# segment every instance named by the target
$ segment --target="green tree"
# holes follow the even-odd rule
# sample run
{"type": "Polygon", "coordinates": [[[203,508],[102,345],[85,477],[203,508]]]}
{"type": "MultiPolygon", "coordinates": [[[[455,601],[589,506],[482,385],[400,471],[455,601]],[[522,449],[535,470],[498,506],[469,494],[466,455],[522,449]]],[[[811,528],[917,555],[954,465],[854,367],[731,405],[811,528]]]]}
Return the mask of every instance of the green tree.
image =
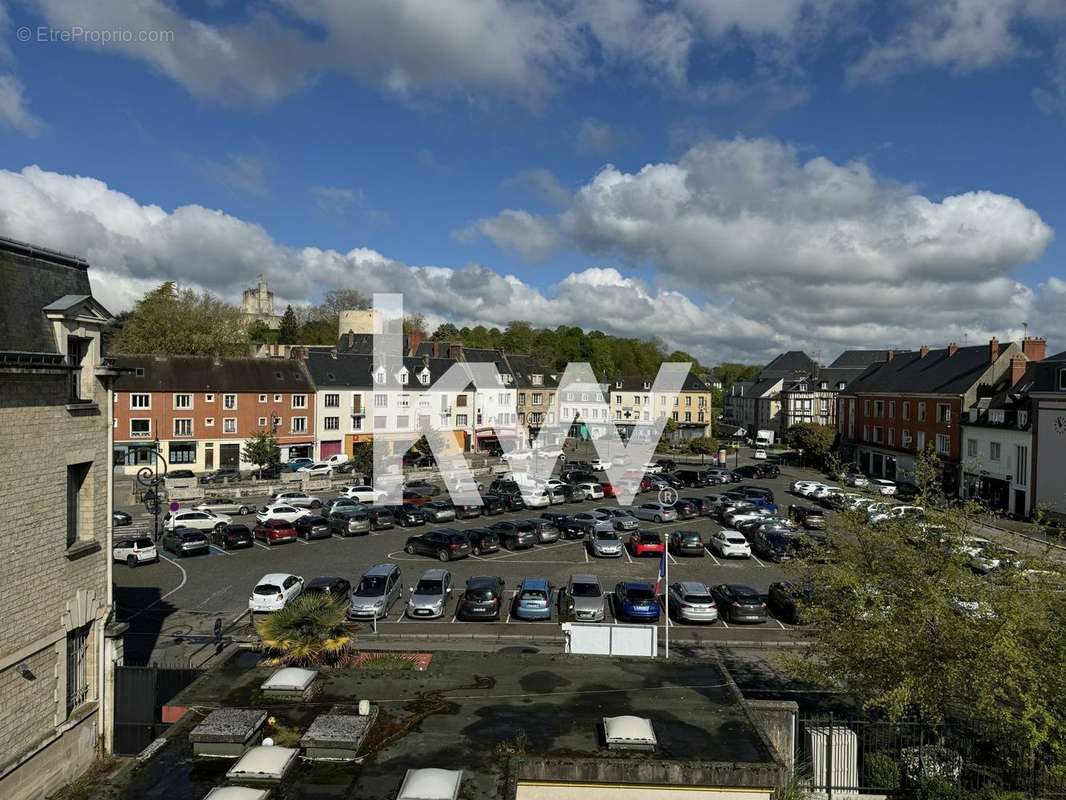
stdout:
{"type": "Polygon", "coordinates": [[[353,453],[352,457],[353,469],[354,473],[361,473],[369,481],[373,473],[373,442],[356,442],[353,447],[353,453]]]}
{"type": "Polygon", "coordinates": [[[786,433],[784,438],[786,443],[790,448],[803,451],[803,463],[822,468],[826,466],[831,455],[836,433],[834,427],[810,423],[801,423],[790,426],[786,433]]]}
{"type": "Polygon", "coordinates": [[[278,336],[278,341],[282,344],[297,344],[299,333],[299,324],[294,308],[290,305],[286,307],[281,321],[278,336]]]}
{"type": "Polygon", "coordinates": [[[723,391],[728,392],[731,386],[735,383],[745,381],[753,380],[762,368],[760,366],[743,364],[732,362],[728,362],[719,365],[713,369],[713,373],[723,384],[723,391]]]}
{"type": "Polygon", "coordinates": [[[718,448],[717,441],[709,437],[698,437],[689,441],[689,448],[692,453],[699,455],[706,455],[716,453],[718,448]]]}
{"type": "Polygon", "coordinates": [[[256,623],[256,628],[265,650],[276,657],[280,663],[303,666],[311,666],[335,663],[350,647],[352,640],[351,631],[346,625],[347,608],[326,594],[302,595],[289,602],[280,610],[268,615],[256,623]]]}
{"type": "Polygon", "coordinates": [[[248,333],[242,328],[239,310],[207,292],[198,293],[190,289],[178,289],[173,282],[166,282],[148,293],[138,301],[111,342],[111,352],[118,354],[202,355],[229,357],[247,356],[249,349],[248,333]]]}
{"type": "Polygon", "coordinates": [[[255,320],[248,328],[247,334],[250,341],[256,344],[273,343],[277,341],[278,336],[278,332],[270,328],[261,320],[255,320]]]}
{"type": "Polygon", "coordinates": [[[277,464],[280,460],[280,453],[275,435],[267,431],[257,431],[251,435],[242,447],[241,456],[244,462],[256,465],[260,471],[265,467],[277,464]]]}
{"type": "Polygon", "coordinates": [[[424,314],[415,314],[405,315],[402,321],[402,326],[404,334],[419,333],[424,335],[428,335],[426,327],[424,314]]]}

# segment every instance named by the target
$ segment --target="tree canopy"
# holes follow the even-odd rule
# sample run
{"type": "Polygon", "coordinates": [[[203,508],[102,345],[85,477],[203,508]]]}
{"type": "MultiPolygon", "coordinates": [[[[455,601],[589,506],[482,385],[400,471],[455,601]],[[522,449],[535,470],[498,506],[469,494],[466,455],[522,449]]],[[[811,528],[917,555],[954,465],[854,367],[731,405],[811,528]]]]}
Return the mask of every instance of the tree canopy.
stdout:
{"type": "Polygon", "coordinates": [[[147,293],[128,314],[121,328],[112,340],[111,349],[115,354],[200,355],[231,357],[247,356],[249,341],[247,333],[242,326],[239,311],[208,292],[197,292],[191,289],[178,289],[174,283],[168,281],[147,293]]]}

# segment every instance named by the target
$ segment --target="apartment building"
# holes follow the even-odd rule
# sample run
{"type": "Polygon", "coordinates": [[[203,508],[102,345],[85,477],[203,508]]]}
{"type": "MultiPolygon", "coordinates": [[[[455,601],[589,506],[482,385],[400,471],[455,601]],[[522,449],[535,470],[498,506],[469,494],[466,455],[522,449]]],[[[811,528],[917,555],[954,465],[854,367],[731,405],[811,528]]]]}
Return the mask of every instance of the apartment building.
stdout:
{"type": "Polygon", "coordinates": [[[713,398],[710,385],[694,373],[689,371],[679,393],[654,392],[654,378],[646,376],[618,376],[609,384],[612,419],[628,437],[639,424],[649,424],[662,417],[672,420],[677,425],[673,437],[677,441],[709,435],[713,418],[713,398]]]}
{"type": "Polygon", "coordinates": [[[113,657],[105,629],[111,610],[111,458],[109,450],[112,369],[104,357],[104,332],[112,317],[93,297],[85,260],[0,238],[0,290],[7,299],[0,321],[0,474],[12,510],[0,522],[5,557],[0,562],[0,776],[0,797],[10,800],[47,797],[86,770],[110,741],[111,669],[113,657]]]}
{"type": "MultiPolygon", "coordinates": [[[[535,361],[531,356],[507,354],[506,358],[511,367],[515,382],[517,405],[517,423],[526,443],[531,443],[540,433],[542,426],[555,424],[555,413],[552,405],[558,386],[558,375],[535,361]]],[[[557,436],[547,444],[558,445],[561,437],[557,436]]]]}
{"type": "Polygon", "coordinates": [[[838,396],[846,387],[849,382],[860,375],[872,364],[886,361],[890,355],[888,350],[850,350],[844,352],[827,367],[818,366],[807,374],[785,380],[779,394],[780,406],[779,431],[782,435],[793,425],[805,423],[836,427],[838,396]]]}
{"type": "Polygon", "coordinates": [[[220,468],[251,469],[255,466],[242,459],[242,447],[256,432],[269,431],[277,437],[282,461],[315,456],[316,409],[315,388],[302,360],[271,358],[223,359],[194,356],[124,356],[114,359],[123,372],[115,384],[114,409],[114,459],[128,475],[154,461],[153,448],[157,448],[170,467],[201,472],[220,468]]]}

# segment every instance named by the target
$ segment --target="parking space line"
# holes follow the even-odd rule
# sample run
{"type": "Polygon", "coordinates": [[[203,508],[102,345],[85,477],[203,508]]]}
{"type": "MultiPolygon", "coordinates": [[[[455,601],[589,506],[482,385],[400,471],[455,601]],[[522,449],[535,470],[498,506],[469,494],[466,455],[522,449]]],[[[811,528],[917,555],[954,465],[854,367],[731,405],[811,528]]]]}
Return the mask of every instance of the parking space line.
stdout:
{"type": "Polygon", "coordinates": [[[762,567],[766,567],[767,565],[759,559],[753,553],[751,557],[751,558],[762,567]]]}
{"type": "Polygon", "coordinates": [[[589,561],[588,549],[584,547],[583,551],[585,559],[586,564],[590,562],[589,561]]]}
{"type": "Polygon", "coordinates": [[[222,554],[228,556],[233,555],[226,550],[215,545],[212,544],[208,546],[214,550],[216,550],[222,554]]]}
{"type": "Polygon", "coordinates": [[[512,619],[511,611],[513,607],[515,597],[517,593],[517,589],[515,589],[510,591],[510,598],[508,604],[508,612],[506,622],[505,624],[510,624],[512,619]]]}
{"type": "Polygon", "coordinates": [[[719,615],[718,620],[724,627],[728,629],[730,627],[720,613],[719,615]]]}
{"type": "Polygon", "coordinates": [[[304,540],[298,537],[297,537],[296,541],[301,544],[308,545],[311,543],[309,542],[304,540]]]}
{"type": "Polygon", "coordinates": [[[667,557],[669,561],[669,563],[673,565],[677,565],[678,563],[677,559],[671,554],[667,551],[667,557]]]}
{"type": "Polygon", "coordinates": [[[627,559],[630,564],[634,563],[632,558],[630,555],[628,547],[623,546],[623,551],[625,554],[627,559]]]}
{"type": "Polygon", "coordinates": [[[714,554],[708,546],[707,551],[707,552],[710,556],[717,566],[721,566],[721,561],[720,563],[714,554]]]}
{"type": "Polygon", "coordinates": [[[405,618],[406,611],[405,607],[401,612],[397,619],[393,622],[399,623],[403,622],[405,618]]]}
{"type": "Polygon", "coordinates": [[[259,547],[266,550],[270,550],[271,548],[255,540],[254,544],[259,547]]]}
{"type": "Polygon", "coordinates": [[[775,617],[771,617],[778,625],[782,630],[787,630],[788,628],[783,624],[775,617]]]}

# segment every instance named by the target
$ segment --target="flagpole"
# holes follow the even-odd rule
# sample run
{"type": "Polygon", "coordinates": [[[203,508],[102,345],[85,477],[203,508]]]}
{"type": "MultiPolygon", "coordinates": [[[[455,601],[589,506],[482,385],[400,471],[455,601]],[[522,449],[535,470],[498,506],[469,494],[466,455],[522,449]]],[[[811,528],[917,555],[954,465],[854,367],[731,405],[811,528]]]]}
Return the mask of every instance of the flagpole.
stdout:
{"type": "Polygon", "coordinates": [[[664,599],[665,617],[664,621],[665,631],[665,658],[669,660],[670,651],[669,628],[670,630],[669,615],[669,569],[668,546],[664,540],[664,552],[663,554],[664,566],[664,599]]]}

